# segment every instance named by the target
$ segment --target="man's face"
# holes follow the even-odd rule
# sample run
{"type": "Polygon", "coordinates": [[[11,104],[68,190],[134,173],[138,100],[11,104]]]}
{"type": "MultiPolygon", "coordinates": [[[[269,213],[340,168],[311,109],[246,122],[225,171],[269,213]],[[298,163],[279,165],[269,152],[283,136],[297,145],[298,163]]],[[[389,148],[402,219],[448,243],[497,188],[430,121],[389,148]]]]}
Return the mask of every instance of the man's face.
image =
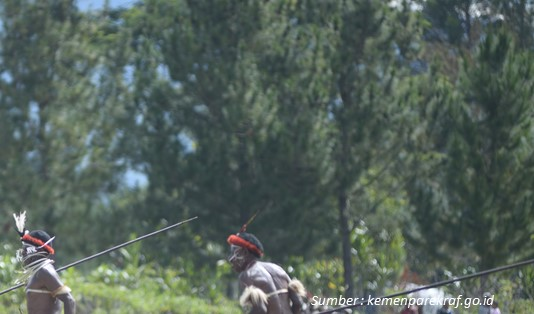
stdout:
{"type": "Polygon", "coordinates": [[[249,255],[245,248],[233,245],[231,245],[230,250],[230,254],[228,258],[228,262],[231,264],[233,269],[237,272],[241,272],[245,269],[248,262],[248,257],[249,255]]]}

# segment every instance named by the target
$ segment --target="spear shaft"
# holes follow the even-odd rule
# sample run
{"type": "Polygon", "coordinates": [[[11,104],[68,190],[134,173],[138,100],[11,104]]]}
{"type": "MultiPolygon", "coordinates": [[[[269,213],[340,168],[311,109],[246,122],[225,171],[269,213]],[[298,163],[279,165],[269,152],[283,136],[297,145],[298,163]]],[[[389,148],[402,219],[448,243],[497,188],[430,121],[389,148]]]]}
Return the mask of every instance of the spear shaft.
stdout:
{"type": "MultiPolygon", "coordinates": [[[[198,218],[198,216],[196,216],[177,223],[158,230],[123,243],[110,248],[90,256],[81,259],[61,267],[55,271],[60,272],[69,268],[85,262],[103,255],[121,248],[134,243],[145,239],[174,228],[198,218]]],[[[6,293],[22,287],[26,283],[21,283],[0,292],[0,296],[6,293]]]]}

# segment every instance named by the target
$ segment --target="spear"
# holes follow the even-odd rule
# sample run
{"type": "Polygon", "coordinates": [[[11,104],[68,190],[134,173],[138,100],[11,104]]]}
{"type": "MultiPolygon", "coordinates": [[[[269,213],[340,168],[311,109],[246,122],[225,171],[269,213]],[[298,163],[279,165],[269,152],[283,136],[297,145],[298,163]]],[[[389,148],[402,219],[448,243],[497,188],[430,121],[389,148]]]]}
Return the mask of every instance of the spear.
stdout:
{"type": "MultiPolygon", "coordinates": [[[[199,217],[197,216],[185,220],[177,223],[166,227],[148,234],[144,235],[132,240],[123,243],[110,248],[90,256],[81,259],[61,267],[56,270],[58,273],[69,268],[80,264],[103,255],[121,248],[134,243],[156,235],[196,219],[199,217]]],[[[22,287],[26,283],[21,283],[4,290],[0,292],[0,296],[6,293],[22,287]]]]}

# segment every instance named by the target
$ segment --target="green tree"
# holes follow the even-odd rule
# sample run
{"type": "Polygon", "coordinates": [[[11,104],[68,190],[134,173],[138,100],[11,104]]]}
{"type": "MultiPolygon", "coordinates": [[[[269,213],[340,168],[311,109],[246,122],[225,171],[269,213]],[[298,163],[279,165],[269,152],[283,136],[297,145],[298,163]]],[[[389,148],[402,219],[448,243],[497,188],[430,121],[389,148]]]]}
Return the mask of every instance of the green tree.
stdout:
{"type": "MultiPolygon", "coordinates": [[[[401,172],[401,177],[405,178],[406,192],[412,206],[406,219],[403,233],[407,240],[408,262],[411,269],[423,275],[432,276],[436,267],[446,267],[442,265],[435,266],[443,259],[465,257],[465,253],[455,254],[449,249],[444,248],[441,234],[450,234],[448,224],[443,221],[443,204],[446,204],[445,187],[443,183],[443,167],[447,157],[447,144],[453,130],[454,121],[451,114],[461,101],[459,95],[445,70],[439,66],[433,65],[428,72],[413,77],[402,90],[403,96],[399,98],[399,103],[414,109],[406,123],[408,129],[405,133],[403,152],[405,158],[401,172]]],[[[464,265],[470,262],[461,258],[456,260],[457,264],[464,265]]]]}
{"type": "MultiPolygon", "coordinates": [[[[201,224],[194,226],[199,244],[205,248],[207,239],[215,239],[224,244],[223,228],[230,233],[229,227],[239,221],[244,223],[252,213],[252,196],[240,189],[253,189],[248,183],[248,148],[243,143],[247,136],[249,119],[255,123],[260,123],[256,115],[261,113],[259,104],[255,102],[254,82],[246,76],[254,73],[253,67],[247,68],[248,62],[243,47],[254,33],[257,22],[257,5],[252,2],[240,6],[243,11],[236,11],[237,1],[219,1],[211,4],[192,1],[148,1],[145,5],[127,12],[127,23],[132,32],[132,39],[137,56],[133,60],[135,92],[134,103],[134,123],[130,128],[136,136],[131,142],[135,164],[147,175],[149,183],[145,205],[139,208],[141,218],[152,223],[165,219],[199,214],[201,224]],[[249,199],[245,204],[239,205],[242,199],[249,199]],[[215,228],[205,228],[211,222],[215,228]]],[[[177,249],[183,241],[174,241],[175,245],[158,245],[163,252],[177,249]]]]}
{"type": "Polygon", "coordinates": [[[532,1],[523,0],[517,1],[494,0],[490,1],[494,12],[493,16],[489,19],[488,23],[498,26],[504,25],[508,30],[516,36],[519,47],[524,48],[532,48],[534,43],[533,30],[533,23],[534,13],[532,5],[532,1]]]}
{"type": "MultiPolygon", "coordinates": [[[[331,50],[328,56],[332,77],[331,96],[328,109],[332,119],[332,155],[334,176],[332,180],[333,194],[338,210],[339,225],[345,274],[346,295],[353,296],[353,246],[358,243],[351,243],[351,233],[359,224],[364,211],[362,204],[372,199],[365,196],[372,184],[386,180],[399,163],[398,158],[402,143],[399,139],[403,117],[410,108],[395,106],[396,87],[405,74],[416,47],[414,38],[395,30],[406,28],[414,35],[418,33],[418,22],[407,7],[392,8],[378,2],[368,1],[351,1],[338,6],[329,24],[331,28],[331,50]]],[[[368,209],[379,207],[377,202],[368,209]]]]}
{"type": "MultiPolygon", "coordinates": [[[[115,119],[124,114],[119,99],[120,87],[112,83],[114,76],[100,62],[107,57],[99,54],[108,47],[99,42],[100,25],[97,20],[84,17],[78,13],[72,1],[3,1],[0,10],[2,24],[1,47],[0,112],[4,137],[6,146],[1,156],[0,187],[2,193],[1,206],[10,211],[29,210],[28,227],[45,229],[59,237],[57,243],[73,255],[87,248],[88,241],[77,237],[67,237],[72,234],[95,232],[94,225],[66,223],[95,215],[94,205],[99,203],[118,187],[123,166],[115,152],[121,135],[116,132],[115,119]]],[[[11,213],[4,213],[5,218],[11,213]]]]}
{"type": "Polygon", "coordinates": [[[443,42],[447,42],[452,44],[457,47],[464,46],[468,48],[472,47],[478,39],[480,34],[481,21],[490,19],[491,15],[490,3],[486,0],[468,0],[470,1],[456,0],[449,1],[441,0],[432,0],[428,1],[418,1],[422,7],[422,11],[424,16],[430,23],[424,38],[430,41],[443,42]]]}
{"type": "Polygon", "coordinates": [[[532,163],[531,127],[532,71],[532,54],[520,50],[508,34],[498,33],[490,36],[483,42],[475,60],[465,60],[458,93],[445,109],[445,116],[437,126],[446,126],[449,130],[441,150],[436,152],[439,160],[433,181],[422,184],[416,189],[416,210],[427,217],[421,229],[424,238],[430,239],[439,234],[439,239],[431,252],[442,258],[441,262],[451,267],[455,264],[449,258],[459,258],[463,265],[468,264],[485,269],[527,256],[532,253],[525,244],[534,228],[529,221],[533,209],[530,195],[532,163]]]}
{"type": "Polygon", "coordinates": [[[532,91],[532,53],[518,50],[516,43],[504,32],[489,37],[480,48],[478,59],[465,65],[464,95],[466,105],[459,120],[458,133],[454,135],[450,148],[450,160],[448,171],[448,184],[452,189],[451,201],[461,212],[459,224],[460,230],[471,239],[470,244],[480,259],[479,265],[484,268],[492,267],[508,260],[523,257],[526,252],[510,256],[510,252],[516,252],[520,249],[525,249],[524,244],[532,232],[533,225],[528,222],[533,210],[529,189],[534,184],[528,172],[532,171],[531,120],[532,109],[530,103],[534,95],[532,91]]]}
{"type": "Polygon", "coordinates": [[[312,256],[313,242],[328,213],[320,206],[325,200],[320,188],[327,183],[323,176],[328,161],[320,150],[328,152],[326,134],[323,128],[326,124],[324,84],[313,67],[320,58],[314,55],[315,51],[303,49],[309,42],[296,39],[298,34],[304,34],[308,29],[292,28],[286,15],[276,15],[276,9],[284,6],[284,1],[262,5],[256,2],[218,1],[209,4],[189,1],[150,1],[146,6],[128,13],[140,56],[139,62],[134,63],[136,83],[136,109],[139,124],[134,127],[139,155],[137,160],[145,165],[150,183],[146,208],[155,204],[158,210],[147,212],[146,219],[154,221],[174,215],[199,214],[201,223],[193,227],[200,245],[205,248],[210,243],[216,243],[216,258],[221,258],[228,234],[234,232],[256,212],[262,210],[251,230],[264,240],[268,256],[286,259],[288,251],[312,256]],[[302,241],[292,241],[296,228],[302,235],[302,241]],[[323,100],[312,97],[313,93],[323,93],[323,100]],[[280,42],[284,30],[290,34],[280,42]],[[159,66],[168,77],[155,70],[159,66]],[[315,87],[309,88],[310,81],[315,87]]]}
{"type": "Polygon", "coordinates": [[[272,116],[266,127],[265,141],[262,145],[258,164],[263,170],[260,175],[268,198],[272,203],[258,230],[264,234],[273,234],[266,240],[268,247],[274,247],[278,260],[287,260],[289,254],[312,258],[316,258],[318,254],[332,255],[338,253],[331,244],[336,242],[335,233],[327,234],[324,230],[335,230],[335,216],[332,210],[330,179],[333,173],[330,167],[332,146],[330,140],[331,124],[328,112],[329,88],[332,79],[326,57],[329,52],[329,33],[325,30],[320,14],[324,6],[328,9],[332,4],[315,4],[297,3],[293,1],[273,1],[263,8],[264,19],[262,32],[257,35],[251,48],[259,72],[258,83],[268,102],[273,103],[272,116]],[[275,233],[270,232],[274,225],[279,230],[275,233]]]}

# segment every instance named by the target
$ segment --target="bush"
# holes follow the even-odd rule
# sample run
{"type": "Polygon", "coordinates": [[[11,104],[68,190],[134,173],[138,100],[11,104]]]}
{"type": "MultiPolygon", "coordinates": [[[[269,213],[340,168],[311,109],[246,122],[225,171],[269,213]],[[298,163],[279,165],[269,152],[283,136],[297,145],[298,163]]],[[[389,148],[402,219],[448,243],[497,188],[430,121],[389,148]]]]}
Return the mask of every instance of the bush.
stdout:
{"type": "Polygon", "coordinates": [[[240,313],[236,303],[219,296],[215,301],[195,295],[198,290],[185,279],[180,276],[179,272],[173,269],[163,269],[155,265],[127,266],[124,270],[103,264],[87,276],[83,276],[73,269],[68,270],[61,275],[71,288],[77,301],[80,313],[137,313],[141,314],[162,313],[168,314],[195,313],[240,313]]]}

